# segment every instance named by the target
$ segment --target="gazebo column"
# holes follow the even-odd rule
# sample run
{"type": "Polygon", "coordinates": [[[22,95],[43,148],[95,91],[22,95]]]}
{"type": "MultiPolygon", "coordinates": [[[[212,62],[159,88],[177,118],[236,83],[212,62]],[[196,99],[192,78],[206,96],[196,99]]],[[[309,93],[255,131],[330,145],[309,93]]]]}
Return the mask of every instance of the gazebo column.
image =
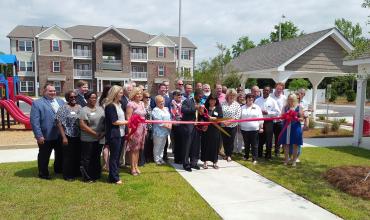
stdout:
{"type": "Polygon", "coordinates": [[[244,90],[245,89],[245,85],[248,79],[248,76],[243,74],[241,78],[241,86],[244,90]]]}
{"type": "Polygon", "coordinates": [[[311,76],[308,78],[312,85],[312,100],[311,104],[312,108],[312,115],[314,121],[316,117],[317,95],[317,90],[318,86],[320,83],[324,78],[323,76],[311,76]]]}
{"type": "Polygon", "coordinates": [[[362,142],[363,130],[364,108],[366,96],[367,79],[367,75],[368,73],[366,71],[367,67],[370,71],[370,64],[366,65],[359,65],[358,68],[357,82],[356,101],[355,119],[354,122],[354,130],[353,143],[352,145],[357,147],[360,146],[361,142],[362,142]]]}

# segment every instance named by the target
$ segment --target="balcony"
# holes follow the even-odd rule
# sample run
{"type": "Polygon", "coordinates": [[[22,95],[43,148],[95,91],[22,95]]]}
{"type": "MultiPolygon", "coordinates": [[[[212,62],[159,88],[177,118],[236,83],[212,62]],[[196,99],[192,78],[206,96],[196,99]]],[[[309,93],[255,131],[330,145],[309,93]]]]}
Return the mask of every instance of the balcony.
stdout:
{"type": "Polygon", "coordinates": [[[148,72],[131,72],[131,76],[132,80],[139,81],[147,81],[148,74],[146,73],[148,72]]]}
{"type": "Polygon", "coordinates": [[[74,79],[92,79],[92,70],[88,70],[74,69],[74,79]]]}
{"type": "Polygon", "coordinates": [[[92,57],[92,53],[91,50],[75,49],[73,49],[74,57],[81,58],[90,58],[92,57]]]}
{"type": "Polygon", "coordinates": [[[131,60],[147,60],[147,54],[145,53],[131,53],[131,60]]]}
{"type": "Polygon", "coordinates": [[[122,68],[122,60],[115,60],[103,59],[103,63],[101,65],[100,69],[105,70],[109,70],[120,71],[124,70],[122,68]]]}

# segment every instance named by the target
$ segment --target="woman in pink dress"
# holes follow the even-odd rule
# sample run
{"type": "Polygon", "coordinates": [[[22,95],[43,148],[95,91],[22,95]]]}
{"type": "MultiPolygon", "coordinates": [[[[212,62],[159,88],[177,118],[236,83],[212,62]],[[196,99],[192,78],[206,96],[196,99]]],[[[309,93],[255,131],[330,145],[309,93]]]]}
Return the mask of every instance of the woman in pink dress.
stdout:
{"type": "MultiPolygon", "coordinates": [[[[138,168],[139,154],[140,150],[144,149],[145,138],[146,134],[146,124],[139,124],[137,129],[127,140],[126,151],[129,152],[131,163],[131,174],[135,176],[141,173],[138,168]]],[[[135,87],[130,94],[129,97],[131,101],[128,104],[126,108],[126,116],[128,121],[133,115],[138,115],[145,118],[146,113],[145,109],[144,104],[141,100],[142,100],[142,89],[135,87]]],[[[131,131],[129,127],[129,135],[131,131]]]]}

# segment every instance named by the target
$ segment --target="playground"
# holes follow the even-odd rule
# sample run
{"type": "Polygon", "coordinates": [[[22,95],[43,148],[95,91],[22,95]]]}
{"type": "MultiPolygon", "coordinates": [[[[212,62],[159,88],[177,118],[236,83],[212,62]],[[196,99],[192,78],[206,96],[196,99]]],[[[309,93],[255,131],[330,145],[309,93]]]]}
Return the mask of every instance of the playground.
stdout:
{"type": "Polygon", "coordinates": [[[15,124],[20,123],[24,125],[24,129],[29,130],[31,129],[30,120],[29,116],[24,113],[19,107],[19,101],[23,101],[29,105],[32,105],[33,98],[23,95],[19,93],[19,85],[20,81],[17,72],[17,67],[18,63],[15,55],[0,55],[0,97],[1,119],[1,129],[3,130],[11,128],[11,123],[15,124]]]}

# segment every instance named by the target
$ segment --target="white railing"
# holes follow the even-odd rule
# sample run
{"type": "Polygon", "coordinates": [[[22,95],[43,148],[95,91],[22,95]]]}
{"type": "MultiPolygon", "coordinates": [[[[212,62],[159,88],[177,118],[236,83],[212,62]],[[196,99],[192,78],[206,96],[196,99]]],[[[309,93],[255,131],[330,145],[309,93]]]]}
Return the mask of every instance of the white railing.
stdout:
{"type": "Polygon", "coordinates": [[[148,75],[147,72],[131,72],[131,78],[134,79],[147,79],[148,75]]]}
{"type": "Polygon", "coordinates": [[[74,78],[77,79],[91,79],[92,77],[92,70],[88,70],[74,69],[74,78]]]}
{"type": "Polygon", "coordinates": [[[73,52],[74,52],[74,56],[77,57],[85,57],[87,58],[92,56],[92,54],[91,50],[90,50],[74,49],[73,52]]]}
{"type": "Polygon", "coordinates": [[[106,70],[115,70],[122,71],[122,61],[120,60],[113,60],[103,59],[103,63],[101,65],[101,69],[106,70]]]}
{"type": "Polygon", "coordinates": [[[131,53],[131,59],[136,60],[147,60],[147,54],[145,53],[131,53]]]}

